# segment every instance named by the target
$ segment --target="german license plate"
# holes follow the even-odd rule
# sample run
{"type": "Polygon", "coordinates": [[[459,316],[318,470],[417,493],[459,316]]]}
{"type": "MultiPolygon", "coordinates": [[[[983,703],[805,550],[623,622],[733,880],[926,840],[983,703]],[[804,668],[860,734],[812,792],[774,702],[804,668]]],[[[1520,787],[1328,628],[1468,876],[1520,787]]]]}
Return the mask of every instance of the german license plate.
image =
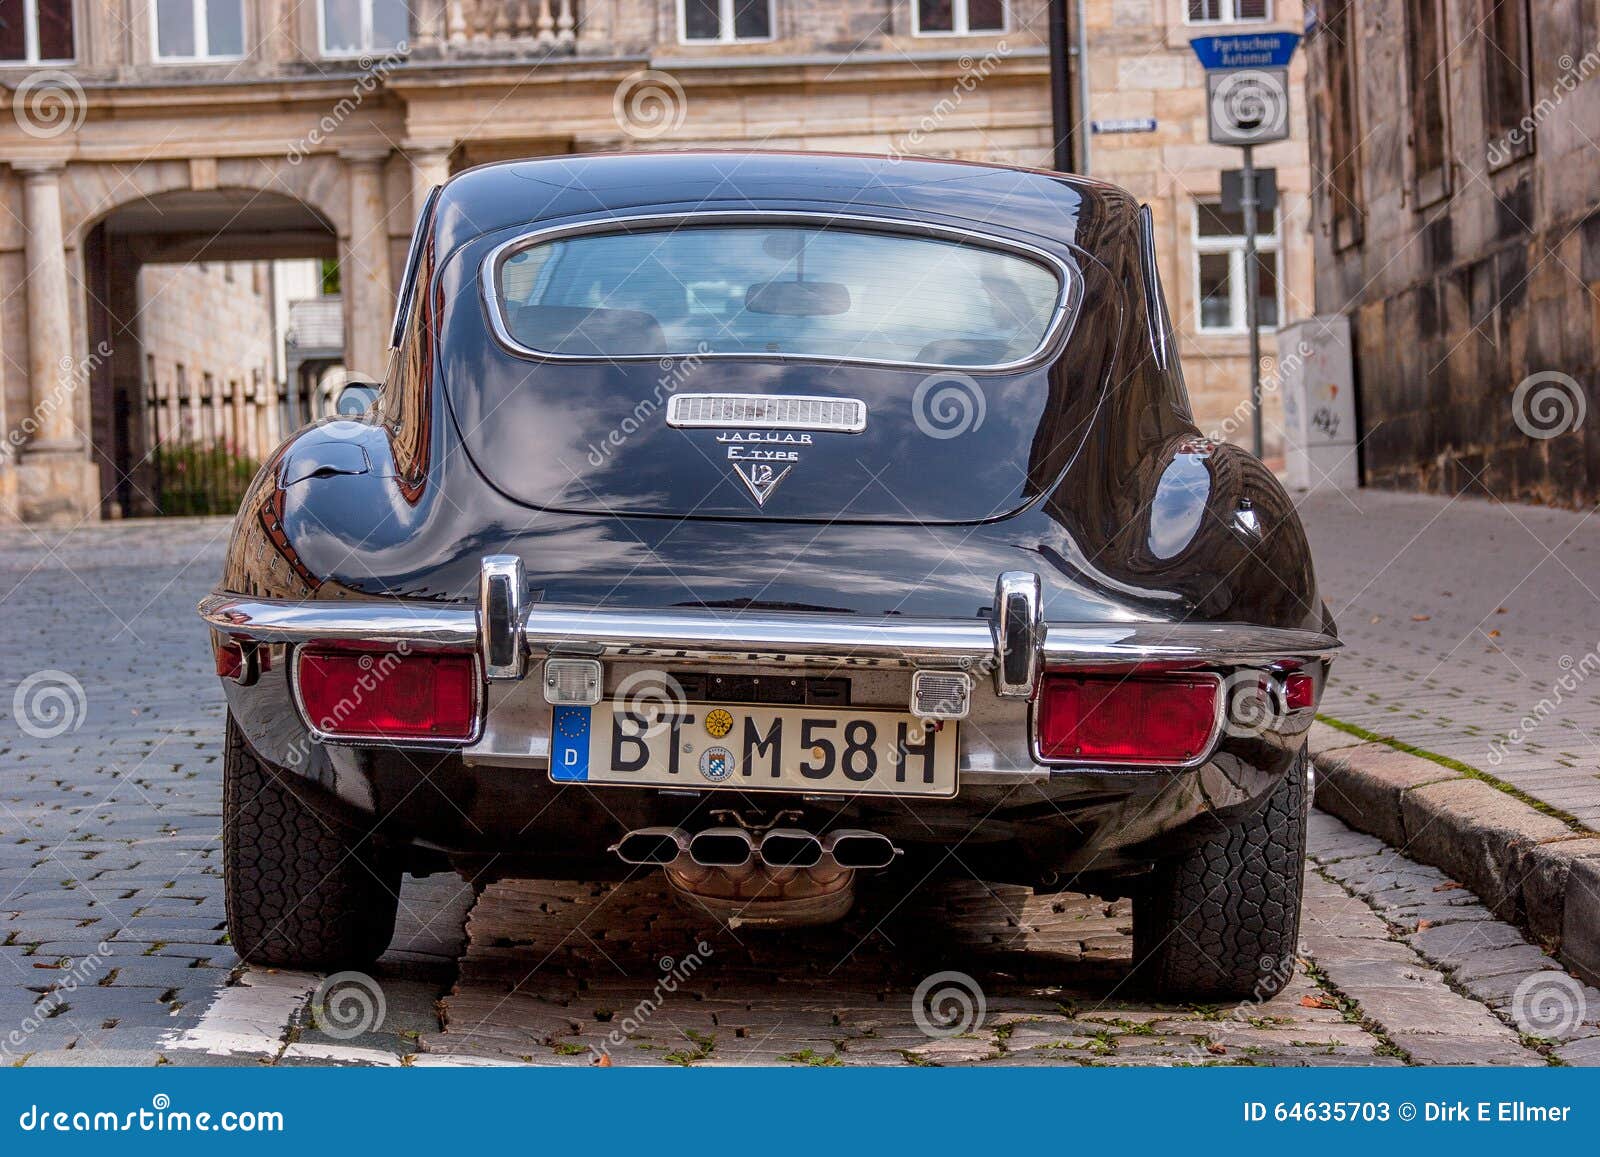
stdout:
{"type": "Polygon", "coordinates": [[[593,707],[558,706],[553,710],[550,773],[553,781],[650,787],[843,794],[950,796],[956,795],[957,731],[955,722],[933,723],[902,712],[696,704],[637,712],[621,702],[605,701],[593,707]]]}

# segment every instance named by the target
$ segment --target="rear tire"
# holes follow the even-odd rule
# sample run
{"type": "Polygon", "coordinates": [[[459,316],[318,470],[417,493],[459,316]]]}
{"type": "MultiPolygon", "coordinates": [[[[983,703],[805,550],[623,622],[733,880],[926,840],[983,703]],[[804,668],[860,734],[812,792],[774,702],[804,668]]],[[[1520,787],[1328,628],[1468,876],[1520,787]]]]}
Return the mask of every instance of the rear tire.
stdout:
{"type": "Polygon", "coordinates": [[[352,827],[307,803],[289,787],[292,774],[260,761],[248,747],[230,713],[227,722],[224,761],[224,853],[226,913],[232,945],[241,959],[254,964],[328,971],[368,966],[383,953],[393,934],[402,871],[398,857],[352,827]]]}
{"type": "Polygon", "coordinates": [[[1270,998],[1280,992],[1292,976],[1298,943],[1306,840],[1306,753],[1303,748],[1286,775],[1250,815],[1234,820],[1211,839],[1174,860],[1162,864],[1134,900],[1134,966],[1156,996],[1167,999],[1208,1001],[1270,998]]]}

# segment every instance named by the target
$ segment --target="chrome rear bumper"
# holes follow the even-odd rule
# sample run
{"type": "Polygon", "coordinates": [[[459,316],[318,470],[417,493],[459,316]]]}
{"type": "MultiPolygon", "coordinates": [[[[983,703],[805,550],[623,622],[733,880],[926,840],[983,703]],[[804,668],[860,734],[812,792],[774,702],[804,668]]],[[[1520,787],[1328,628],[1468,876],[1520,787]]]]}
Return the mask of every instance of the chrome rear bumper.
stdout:
{"type": "Polygon", "coordinates": [[[1228,623],[1191,624],[1150,621],[1111,624],[1047,623],[1039,615],[1037,577],[1020,571],[1000,575],[994,612],[987,619],[953,620],[687,608],[652,610],[523,603],[521,561],[504,555],[484,559],[480,604],[436,604],[396,600],[300,602],[215,594],[200,602],[199,614],[213,629],[235,640],[270,644],[344,640],[422,647],[479,650],[490,679],[520,679],[530,662],[552,655],[715,662],[733,665],[791,665],[893,669],[953,665],[992,677],[999,698],[1027,698],[1041,668],[1152,662],[1241,667],[1330,658],[1342,644],[1320,632],[1228,623]]]}

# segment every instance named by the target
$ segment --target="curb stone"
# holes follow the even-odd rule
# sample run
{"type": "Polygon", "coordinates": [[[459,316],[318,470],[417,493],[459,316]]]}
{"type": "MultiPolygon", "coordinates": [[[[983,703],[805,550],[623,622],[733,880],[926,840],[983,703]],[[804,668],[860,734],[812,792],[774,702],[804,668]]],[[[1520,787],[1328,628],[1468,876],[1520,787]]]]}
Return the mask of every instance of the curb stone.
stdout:
{"type": "Polygon", "coordinates": [[[1319,721],[1310,732],[1318,807],[1423,862],[1431,864],[1473,890],[1496,915],[1523,928],[1590,984],[1600,984],[1600,835],[1575,829],[1488,784],[1416,755],[1350,735],[1319,721]]]}

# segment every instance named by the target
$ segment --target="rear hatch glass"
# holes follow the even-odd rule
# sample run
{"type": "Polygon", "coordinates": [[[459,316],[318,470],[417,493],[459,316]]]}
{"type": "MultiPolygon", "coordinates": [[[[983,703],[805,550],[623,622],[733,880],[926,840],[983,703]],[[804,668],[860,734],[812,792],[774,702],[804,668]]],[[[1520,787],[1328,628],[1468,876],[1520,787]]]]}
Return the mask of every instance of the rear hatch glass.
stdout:
{"type": "Polygon", "coordinates": [[[1071,382],[1052,368],[1061,333],[1074,323],[1082,277],[1077,264],[1020,245],[940,231],[796,223],[791,220],[632,225],[527,238],[481,249],[448,274],[453,310],[443,367],[452,410],[474,463],[499,489],[519,501],[544,509],[618,515],[909,523],[971,522],[1003,517],[1022,507],[1053,481],[1088,429],[1064,410],[1067,397],[1097,397],[1102,384],[1096,357],[1088,360],[1089,379],[1071,382]],[[463,282],[477,277],[501,349],[483,349],[463,282]]]}
{"type": "Polygon", "coordinates": [[[514,344],[535,352],[575,357],[654,357],[697,353],[766,355],[956,366],[1001,366],[1026,359],[1041,347],[1063,294],[1059,275],[1041,262],[1012,253],[938,238],[827,226],[732,224],[599,233],[566,237],[512,248],[498,257],[492,274],[500,323],[514,344]]]}

